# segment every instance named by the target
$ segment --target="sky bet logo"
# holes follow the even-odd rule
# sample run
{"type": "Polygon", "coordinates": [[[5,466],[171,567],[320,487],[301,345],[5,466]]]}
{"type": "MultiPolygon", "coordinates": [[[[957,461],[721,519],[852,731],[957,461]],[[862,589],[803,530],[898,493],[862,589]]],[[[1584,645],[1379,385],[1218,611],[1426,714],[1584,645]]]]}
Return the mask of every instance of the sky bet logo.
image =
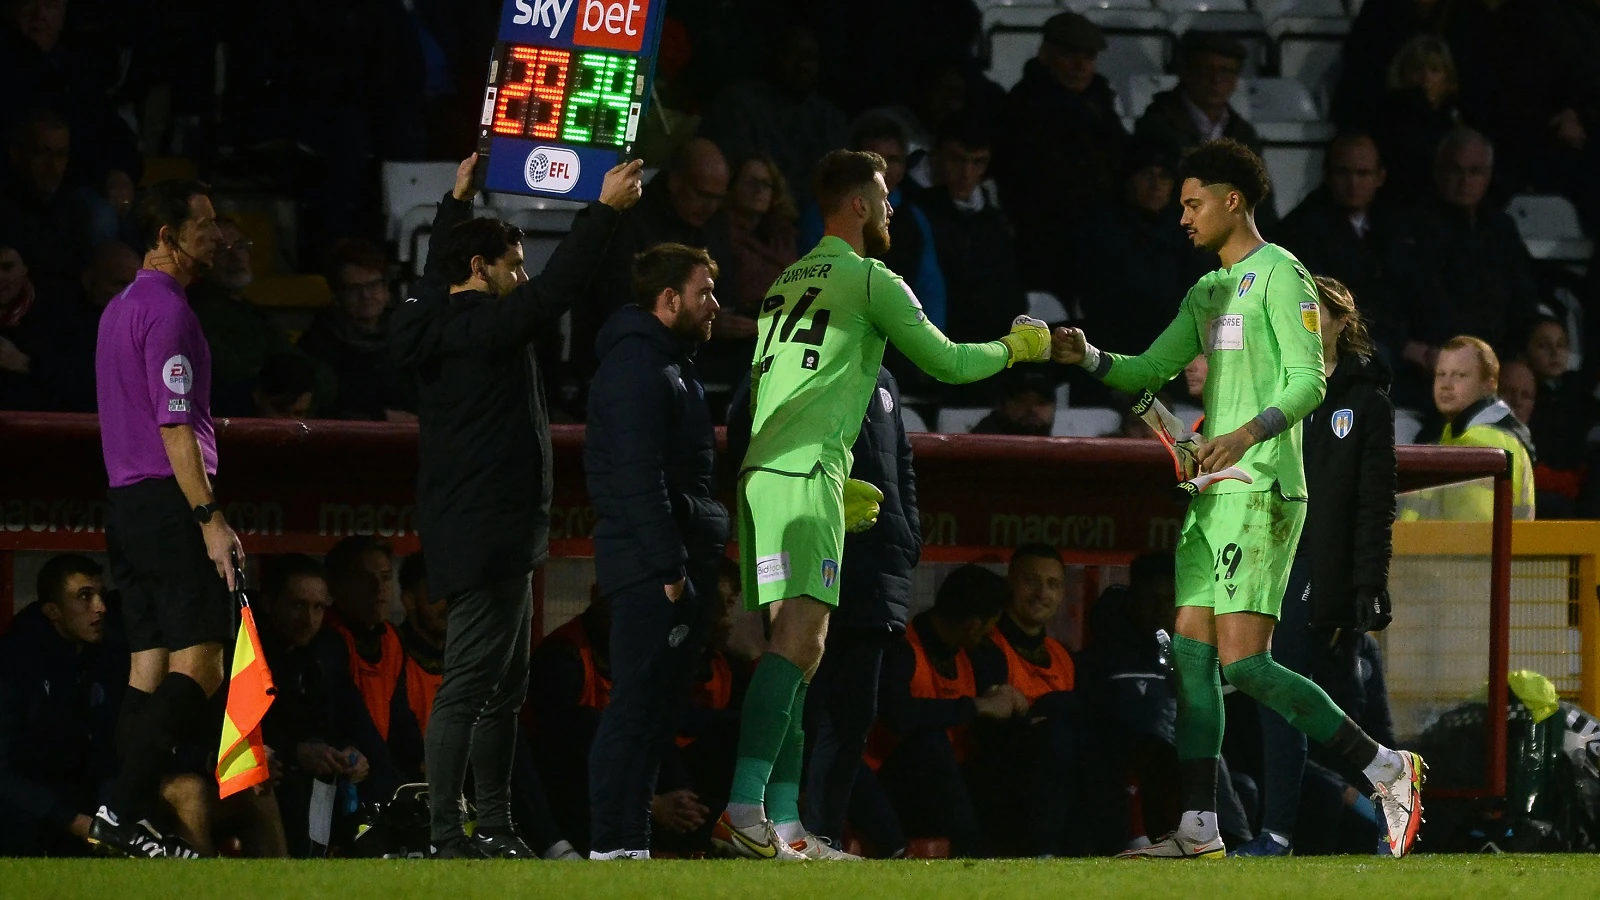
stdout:
{"type": "Polygon", "coordinates": [[[516,12],[511,22],[516,25],[549,29],[549,38],[555,41],[577,6],[572,39],[574,44],[636,53],[641,49],[650,0],[514,0],[516,12]]]}

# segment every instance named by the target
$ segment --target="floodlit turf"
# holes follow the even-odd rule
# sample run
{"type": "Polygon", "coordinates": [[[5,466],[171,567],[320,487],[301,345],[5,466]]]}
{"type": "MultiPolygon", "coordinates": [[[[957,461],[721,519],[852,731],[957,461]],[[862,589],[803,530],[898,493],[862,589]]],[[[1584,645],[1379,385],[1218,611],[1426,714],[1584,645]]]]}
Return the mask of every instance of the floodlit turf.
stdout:
{"type": "Polygon", "coordinates": [[[1428,856],[1399,861],[1352,857],[1169,863],[1098,860],[882,862],[854,864],[675,861],[593,863],[374,861],[256,861],[0,860],[0,899],[189,900],[267,898],[274,900],[397,900],[404,897],[443,897],[452,900],[551,897],[766,900],[785,896],[809,900],[1003,898],[1089,900],[1149,897],[1170,900],[1265,898],[1390,900],[1394,898],[1551,898],[1593,896],[1600,873],[1600,856],[1428,856]]]}

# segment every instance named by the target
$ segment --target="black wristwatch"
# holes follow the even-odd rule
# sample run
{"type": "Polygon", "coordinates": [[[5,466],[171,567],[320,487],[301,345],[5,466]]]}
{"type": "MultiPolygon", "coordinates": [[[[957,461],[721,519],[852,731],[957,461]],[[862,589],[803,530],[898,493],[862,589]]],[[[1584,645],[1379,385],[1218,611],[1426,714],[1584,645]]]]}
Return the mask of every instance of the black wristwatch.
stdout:
{"type": "Polygon", "coordinates": [[[209,523],[213,517],[218,511],[219,507],[217,503],[213,502],[198,506],[193,509],[193,515],[197,523],[201,525],[205,525],[209,523]]]}

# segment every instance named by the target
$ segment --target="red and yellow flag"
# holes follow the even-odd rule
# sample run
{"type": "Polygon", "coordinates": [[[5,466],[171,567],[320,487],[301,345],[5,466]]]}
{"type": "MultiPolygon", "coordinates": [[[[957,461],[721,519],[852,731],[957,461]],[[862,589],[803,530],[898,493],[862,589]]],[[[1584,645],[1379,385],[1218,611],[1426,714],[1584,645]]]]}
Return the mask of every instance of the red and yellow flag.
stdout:
{"type": "Polygon", "coordinates": [[[226,702],[226,710],[221,732],[217,777],[222,798],[267,781],[269,774],[265,747],[261,734],[261,722],[273,699],[274,687],[262,650],[251,608],[246,604],[240,608],[241,615],[226,702]]]}

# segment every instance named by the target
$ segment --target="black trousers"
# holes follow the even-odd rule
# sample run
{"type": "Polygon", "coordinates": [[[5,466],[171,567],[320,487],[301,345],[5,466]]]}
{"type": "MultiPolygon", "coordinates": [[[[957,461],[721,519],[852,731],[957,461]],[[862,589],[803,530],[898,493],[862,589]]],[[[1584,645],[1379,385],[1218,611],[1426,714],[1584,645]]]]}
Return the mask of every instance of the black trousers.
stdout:
{"type": "Polygon", "coordinates": [[[689,576],[683,594],[675,603],[667,598],[661,585],[645,584],[613,594],[610,651],[612,685],[609,703],[602,715],[589,753],[589,777],[591,851],[644,850],[650,847],[651,805],[660,766],[687,704],[697,662],[703,652],[717,604],[722,603],[714,573],[696,571],[689,576]]]}
{"type": "Polygon", "coordinates": [[[435,844],[464,835],[460,800],[469,763],[473,773],[478,828],[503,831],[511,827],[510,799],[518,714],[525,697],[528,680],[532,606],[531,572],[449,598],[443,679],[435,699],[425,743],[429,789],[432,838],[435,844]]]}
{"type": "Polygon", "coordinates": [[[805,712],[809,761],[806,776],[808,806],[804,816],[807,829],[814,834],[841,837],[846,819],[853,811],[852,796],[869,730],[877,716],[879,675],[885,646],[896,638],[888,632],[844,628],[829,635],[825,654],[809,688],[805,712]]]}
{"type": "Polygon", "coordinates": [[[941,729],[922,729],[907,735],[887,760],[878,774],[881,783],[895,809],[906,834],[915,837],[944,837],[949,839],[953,857],[983,857],[987,850],[968,781],[945,731],[941,729]]]}

